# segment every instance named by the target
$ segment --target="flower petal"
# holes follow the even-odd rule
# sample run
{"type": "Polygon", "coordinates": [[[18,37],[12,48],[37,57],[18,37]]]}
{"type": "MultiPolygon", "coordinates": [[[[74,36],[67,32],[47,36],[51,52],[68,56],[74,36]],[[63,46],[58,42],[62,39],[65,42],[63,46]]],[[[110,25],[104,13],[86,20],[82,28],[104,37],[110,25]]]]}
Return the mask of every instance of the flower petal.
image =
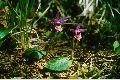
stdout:
{"type": "Polygon", "coordinates": [[[53,24],[60,24],[66,21],[68,19],[65,17],[63,18],[54,18],[49,21],[53,24]]]}
{"type": "Polygon", "coordinates": [[[60,22],[62,23],[66,21],[67,19],[65,16],[64,18],[60,18],[59,21],[60,22]]]}
{"type": "Polygon", "coordinates": [[[63,29],[60,24],[60,26],[55,25],[57,26],[55,26],[56,31],[61,32],[63,29]]]}
{"type": "Polygon", "coordinates": [[[87,31],[87,29],[79,29],[79,32],[83,32],[87,31]]]}
{"type": "Polygon", "coordinates": [[[81,33],[77,35],[74,35],[74,38],[78,40],[79,42],[82,38],[81,33]]]}

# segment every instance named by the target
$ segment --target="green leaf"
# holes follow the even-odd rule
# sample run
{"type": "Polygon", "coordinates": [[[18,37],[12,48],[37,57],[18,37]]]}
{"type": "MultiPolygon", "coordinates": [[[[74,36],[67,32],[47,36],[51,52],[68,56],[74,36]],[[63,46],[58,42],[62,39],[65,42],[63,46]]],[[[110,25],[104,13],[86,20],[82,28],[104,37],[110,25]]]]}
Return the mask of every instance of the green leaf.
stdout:
{"type": "Polygon", "coordinates": [[[41,59],[45,54],[46,56],[46,51],[34,49],[35,48],[29,48],[25,50],[25,57],[27,58],[31,58],[34,59],[32,58],[37,59],[41,59]]]}
{"type": "Polygon", "coordinates": [[[5,38],[4,40],[5,36],[7,36],[12,29],[10,28],[0,28],[0,48],[2,44],[5,40],[5,38]]]}
{"type": "Polygon", "coordinates": [[[0,8],[3,8],[5,5],[4,1],[0,0],[0,8]]]}
{"type": "Polygon", "coordinates": [[[116,49],[115,47],[115,52],[116,54],[120,54],[120,47],[119,45],[116,49]]]}
{"type": "Polygon", "coordinates": [[[120,45],[118,41],[115,41],[113,44],[114,50],[118,47],[120,46],[118,45],[120,45]]]}
{"type": "Polygon", "coordinates": [[[53,59],[48,61],[47,64],[46,68],[47,68],[54,71],[63,71],[69,69],[71,67],[72,61],[68,59],[70,58],[67,57],[57,57],[53,59]]]}
{"type": "Polygon", "coordinates": [[[39,19],[40,18],[41,18],[46,14],[50,7],[50,4],[45,10],[44,12],[38,12],[39,19]]]}
{"type": "Polygon", "coordinates": [[[0,39],[2,39],[7,35],[9,34],[9,30],[4,28],[1,28],[0,31],[0,39]]]}
{"type": "Polygon", "coordinates": [[[38,17],[42,17],[43,15],[43,13],[42,12],[38,12],[38,17]]]}
{"type": "Polygon", "coordinates": [[[63,33],[64,32],[56,32],[55,34],[55,38],[58,38],[62,37],[63,33]]]}
{"type": "Polygon", "coordinates": [[[50,36],[51,32],[49,31],[48,30],[45,34],[46,37],[48,38],[50,36]]]}

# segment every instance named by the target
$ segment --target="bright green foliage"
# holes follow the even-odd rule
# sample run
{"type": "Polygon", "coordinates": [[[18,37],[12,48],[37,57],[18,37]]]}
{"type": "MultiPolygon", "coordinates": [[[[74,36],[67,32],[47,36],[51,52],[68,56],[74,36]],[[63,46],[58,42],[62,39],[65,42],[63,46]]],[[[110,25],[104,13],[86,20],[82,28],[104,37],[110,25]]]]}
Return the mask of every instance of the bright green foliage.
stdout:
{"type": "Polygon", "coordinates": [[[47,68],[54,71],[63,71],[69,69],[71,67],[72,61],[68,59],[70,58],[67,57],[57,57],[53,59],[48,61],[47,64],[47,68]]]}
{"type": "Polygon", "coordinates": [[[118,46],[115,50],[116,55],[117,54],[120,54],[120,46],[118,46]]]}
{"type": "Polygon", "coordinates": [[[0,29],[0,40],[4,38],[5,36],[9,34],[9,30],[4,28],[0,29]]]}
{"type": "Polygon", "coordinates": [[[11,30],[12,29],[1,28],[0,31],[0,47],[4,41],[4,37],[8,35],[11,30]]]}
{"type": "Polygon", "coordinates": [[[114,50],[116,53],[116,54],[120,54],[120,45],[118,41],[115,41],[113,44],[114,50]]]}
{"type": "Polygon", "coordinates": [[[120,45],[118,41],[115,41],[113,44],[114,50],[118,47],[120,46],[118,45],[120,45]]]}
{"type": "Polygon", "coordinates": [[[25,53],[25,57],[31,59],[29,58],[34,59],[41,59],[45,54],[46,56],[46,51],[34,49],[35,48],[29,48],[27,49],[26,49],[25,53]]]}

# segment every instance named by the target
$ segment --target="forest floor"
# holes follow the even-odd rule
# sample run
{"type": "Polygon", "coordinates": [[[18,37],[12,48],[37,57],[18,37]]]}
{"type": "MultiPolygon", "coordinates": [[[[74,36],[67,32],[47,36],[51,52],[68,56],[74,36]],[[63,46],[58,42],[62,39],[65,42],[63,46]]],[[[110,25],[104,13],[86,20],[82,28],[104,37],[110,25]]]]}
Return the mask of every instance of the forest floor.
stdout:
{"type": "Polygon", "coordinates": [[[43,58],[44,59],[36,60],[31,60],[27,61],[23,55],[25,51],[19,50],[16,52],[12,53],[4,52],[0,52],[0,78],[8,78],[6,79],[12,78],[29,79],[37,78],[42,79],[79,79],[77,78],[82,79],[94,79],[98,78],[102,79],[111,78],[120,78],[120,69],[119,65],[120,60],[120,56],[116,55],[114,55],[112,51],[103,50],[93,51],[82,49],[79,47],[74,50],[74,57],[72,65],[70,69],[66,71],[60,72],[50,72],[46,70],[45,69],[45,62],[52,58],[53,58],[56,56],[66,56],[71,57],[71,49],[65,46],[60,47],[61,46],[56,47],[51,50],[48,50],[48,55],[43,58]]]}
{"type": "MultiPolygon", "coordinates": [[[[120,56],[113,54],[114,53],[110,50],[105,49],[103,50],[94,50],[84,49],[78,46],[74,51],[74,56],[71,68],[69,68],[69,70],[61,72],[51,72],[46,70],[45,67],[45,63],[50,59],[55,57],[56,56],[64,56],[71,57],[71,48],[65,45],[66,44],[59,45],[51,49],[52,48],[47,47],[46,49],[45,46],[41,44],[39,44],[40,49],[42,48],[48,52],[47,56],[39,60],[31,60],[27,61],[25,57],[23,56],[24,52],[23,50],[16,50],[15,52],[1,51],[0,52],[0,78],[3,79],[7,78],[8,79],[14,78],[15,79],[31,79],[35,78],[44,79],[99,79],[105,79],[116,78],[120,78],[120,56]]],[[[47,42],[43,40],[42,40],[41,43],[47,42]]],[[[8,44],[4,45],[7,46],[8,46],[8,44]]],[[[6,23],[1,23],[4,24],[6,23]]],[[[38,44],[37,42],[36,44],[38,44]]],[[[8,42],[9,44],[9,41],[8,42]]]]}

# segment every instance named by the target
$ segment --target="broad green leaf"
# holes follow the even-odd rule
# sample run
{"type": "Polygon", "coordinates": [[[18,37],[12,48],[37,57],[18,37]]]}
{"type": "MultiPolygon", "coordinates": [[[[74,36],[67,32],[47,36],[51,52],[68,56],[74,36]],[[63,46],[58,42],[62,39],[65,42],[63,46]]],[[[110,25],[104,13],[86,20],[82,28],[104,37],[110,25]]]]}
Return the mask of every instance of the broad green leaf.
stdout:
{"type": "Polygon", "coordinates": [[[3,39],[8,33],[8,31],[2,28],[1,30],[0,28],[0,39],[3,39]]]}
{"type": "Polygon", "coordinates": [[[115,41],[113,44],[114,50],[118,47],[120,46],[118,45],[120,45],[118,41],[115,41]]]}
{"type": "Polygon", "coordinates": [[[120,54],[120,47],[119,45],[116,49],[115,47],[115,52],[116,54],[120,54]]]}
{"type": "Polygon", "coordinates": [[[34,59],[32,58],[37,59],[41,59],[45,54],[46,56],[46,51],[34,49],[35,48],[29,48],[25,50],[25,57],[30,58],[31,58],[34,59]]]}
{"type": "Polygon", "coordinates": [[[12,29],[10,28],[0,28],[0,48],[2,44],[5,40],[4,37],[7,36],[12,29]]]}
{"type": "Polygon", "coordinates": [[[8,36],[9,32],[13,29],[9,28],[0,28],[0,39],[3,39],[7,34],[8,36]]]}
{"type": "Polygon", "coordinates": [[[54,71],[63,71],[69,69],[71,67],[72,61],[68,59],[70,58],[67,57],[57,57],[53,59],[48,61],[47,64],[46,68],[47,68],[54,71]]]}

